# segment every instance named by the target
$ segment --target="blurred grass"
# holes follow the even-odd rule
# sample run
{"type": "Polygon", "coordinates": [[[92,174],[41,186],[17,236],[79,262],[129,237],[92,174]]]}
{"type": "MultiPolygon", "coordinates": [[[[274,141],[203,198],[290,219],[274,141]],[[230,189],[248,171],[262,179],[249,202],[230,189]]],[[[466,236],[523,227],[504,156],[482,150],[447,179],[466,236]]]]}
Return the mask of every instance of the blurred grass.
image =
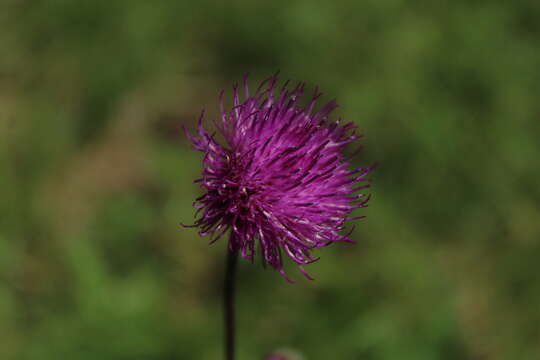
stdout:
{"type": "Polygon", "coordinates": [[[0,277],[0,359],[217,359],[221,357],[220,295],[224,242],[210,247],[192,231],[177,226],[192,219],[191,201],[201,192],[192,182],[200,172],[200,154],[193,152],[179,131],[182,125],[192,128],[201,108],[216,116],[218,92],[249,71],[254,83],[281,68],[282,77],[320,85],[328,99],[336,97],[341,105],[338,114],[357,123],[367,136],[358,164],[380,163],[367,219],[355,231],[359,245],[328,248],[310,269],[317,281],[306,281],[290,266],[298,285],[290,286],[275,273],[242,262],[240,276],[239,359],[258,359],[278,347],[299,349],[309,359],[540,359],[540,286],[537,273],[540,253],[539,126],[540,104],[540,5],[533,1],[349,1],[320,3],[304,0],[288,2],[132,1],[4,0],[0,5],[0,277]]]}

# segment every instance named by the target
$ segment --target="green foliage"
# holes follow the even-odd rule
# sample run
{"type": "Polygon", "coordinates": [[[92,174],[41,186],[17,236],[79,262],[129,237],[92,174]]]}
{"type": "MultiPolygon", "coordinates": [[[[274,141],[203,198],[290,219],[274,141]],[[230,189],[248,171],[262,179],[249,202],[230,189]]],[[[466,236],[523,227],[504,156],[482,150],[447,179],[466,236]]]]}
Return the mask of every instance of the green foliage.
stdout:
{"type": "Polygon", "coordinates": [[[199,111],[205,107],[210,118],[217,115],[217,94],[248,71],[254,83],[281,69],[282,77],[306,81],[340,102],[339,115],[356,122],[367,136],[358,164],[378,163],[369,215],[356,229],[357,246],[334,246],[324,250],[321,261],[308,267],[317,281],[304,280],[292,265],[287,268],[298,283],[291,287],[276,273],[241,261],[239,280],[239,359],[259,359],[276,348],[295,348],[308,359],[376,360],[531,359],[540,358],[540,283],[537,276],[540,253],[539,127],[540,105],[540,7],[535,1],[467,1],[441,2],[384,0],[317,2],[309,1],[142,1],[4,0],[0,6],[0,239],[0,358],[21,360],[92,359],[221,359],[221,289],[224,241],[210,247],[194,231],[178,227],[193,220],[192,200],[201,193],[193,182],[200,170],[201,155],[191,150],[179,128],[194,128],[199,111]]]}

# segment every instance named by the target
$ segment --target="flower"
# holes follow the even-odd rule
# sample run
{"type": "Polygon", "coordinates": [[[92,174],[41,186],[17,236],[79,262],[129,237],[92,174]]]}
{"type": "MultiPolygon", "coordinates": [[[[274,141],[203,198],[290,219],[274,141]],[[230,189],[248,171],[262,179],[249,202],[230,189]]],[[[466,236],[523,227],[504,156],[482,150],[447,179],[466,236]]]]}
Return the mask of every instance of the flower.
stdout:
{"type": "Polygon", "coordinates": [[[221,119],[214,121],[215,129],[225,140],[220,142],[203,127],[204,110],[199,118],[197,135],[193,136],[186,132],[195,149],[204,153],[202,178],[197,180],[206,192],[193,203],[201,215],[192,226],[201,227],[200,236],[211,235],[211,244],[230,231],[229,249],[252,261],[258,251],[264,265],[270,265],[290,281],[283,269],[283,253],[297,263],[302,273],[310,279],[303,266],[319,259],[312,255],[312,250],[338,242],[355,243],[348,235],[341,235],[347,221],[362,218],[349,216],[354,209],[366,207],[370,196],[357,192],[369,187],[367,175],[373,167],[351,169],[343,153],[345,146],[359,138],[355,133],[356,126],[352,123],[342,125],[340,119],[331,122],[328,115],[338,106],[333,100],[315,112],[316,103],[321,94],[317,89],[305,106],[300,105],[306,84],[300,83],[290,91],[288,81],[278,90],[276,75],[264,81],[251,96],[245,75],[244,80],[243,100],[238,85],[233,85],[233,106],[228,112],[223,109],[223,90],[220,96],[221,119]]]}

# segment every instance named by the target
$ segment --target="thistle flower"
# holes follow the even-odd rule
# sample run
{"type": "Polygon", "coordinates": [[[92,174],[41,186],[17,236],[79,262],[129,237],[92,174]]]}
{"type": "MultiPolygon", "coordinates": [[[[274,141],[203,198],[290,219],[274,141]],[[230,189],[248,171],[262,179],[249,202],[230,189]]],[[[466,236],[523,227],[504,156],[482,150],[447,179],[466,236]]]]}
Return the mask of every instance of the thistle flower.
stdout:
{"type": "Polygon", "coordinates": [[[288,81],[279,89],[277,85],[277,75],[265,80],[254,93],[250,95],[246,75],[242,99],[238,85],[233,86],[233,107],[227,112],[223,107],[223,91],[220,96],[221,119],[214,121],[215,128],[225,141],[221,143],[203,127],[204,110],[199,119],[197,136],[192,136],[186,132],[195,149],[204,153],[202,178],[197,180],[206,192],[193,205],[201,214],[193,226],[201,227],[200,236],[210,235],[212,244],[230,230],[229,251],[238,253],[244,258],[252,261],[258,251],[264,265],[270,265],[290,281],[283,269],[283,253],[294,261],[305,276],[310,279],[303,266],[319,259],[312,255],[313,250],[338,242],[355,242],[346,234],[341,234],[347,222],[364,217],[350,217],[354,209],[366,207],[369,197],[360,191],[369,187],[367,175],[373,167],[351,169],[343,153],[344,147],[361,136],[355,134],[356,127],[353,123],[341,124],[341,120],[331,121],[328,115],[338,106],[333,100],[315,112],[315,106],[321,94],[317,89],[306,105],[300,105],[306,84],[300,83],[290,91],[288,81]]]}

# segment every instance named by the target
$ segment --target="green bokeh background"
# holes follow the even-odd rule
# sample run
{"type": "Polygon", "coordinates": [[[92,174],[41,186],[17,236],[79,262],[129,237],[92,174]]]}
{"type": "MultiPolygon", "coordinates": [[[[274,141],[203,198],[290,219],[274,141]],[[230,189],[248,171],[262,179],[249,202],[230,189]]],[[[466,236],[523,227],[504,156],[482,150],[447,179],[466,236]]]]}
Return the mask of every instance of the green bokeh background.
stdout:
{"type": "Polygon", "coordinates": [[[270,1],[2,0],[0,9],[0,359],[37,360],[222,359],[221,288],[225,241],[210,247],[192,230],[178,227],[193,220],[192,200],[202,192],[192,181],[201,173],[201,154],[193,151],[179,130],[182,125],[193,128],[201,108],[216,117],[218,93],[249,72],[253,85],[280,68],[281,77],[320,86],[327,100],[336,97],[341,106],[335,114],[356,122],[365,135],[365,151],[355,160],[359,166],[378,162],[370,205],[354,233],[358,246],[331,246],[320,253],[322,259],[308,268],[317,281],[304,280],[290,263],[287,268],[297,285],[290,285],[275,272],[241,261],[239,271],[239,360],[261,359],[275,348],[286,347],[302,352],[307,360],[383,360],[408,359],[523,360],[540,359],[540,166],[540,4],[535,0],[497,1],[424,1],[382,0],[317,2],[312,0],[270,1]]]}

